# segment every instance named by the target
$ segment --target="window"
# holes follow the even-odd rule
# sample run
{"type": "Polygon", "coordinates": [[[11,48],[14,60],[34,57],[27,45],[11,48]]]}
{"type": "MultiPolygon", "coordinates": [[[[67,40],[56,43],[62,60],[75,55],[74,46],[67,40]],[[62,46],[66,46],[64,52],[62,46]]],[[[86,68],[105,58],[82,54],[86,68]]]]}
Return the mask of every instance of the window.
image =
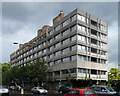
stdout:
{"type": "Polygon", "coordinates": [[[51,66],[55,63],[51,61],[49,64],[49,66],[51,66]]]}
{"type": "Polygon", "coordinates": [[[34,56],[32,55],[29,57],[32,58],[34,56]]]}
{"type": "Polygon", "coordinates": [[[57,34],[55,37],[56,40],[60,38],[61,34],[57,34]]]}
{"type": "Polygon", "coordinates": [[[59,48],[61,46],[61,42],[55,44],[55,48],[59,48]]]}
{"type": "Polygon", "coordinates": [[[46,49],[45,50],[44,48],[43,53],[46,53],[46,49]]]}
{"type": "Polygon", "coordinates": [[[88,90],[83,92],[85,93],[83,94],[87,95],[91,95],[96,94],[94,91],[88,90]]]}
{"type": "Polygon", "coordinates": [[[75,45],[73,46],[71,46],[71,51],[77,50],[77,46],[75,45]]]}
{"type": "Polygon", "coordinates": [[[71,91],[67,94],[72,95],[74,93],[74,89],[73,91],[71,91]]]}
{"type": "Polygon", "coordinates": [[[55,70],[54,75],[60,75],[60,71],[56,71],[55,70]]]}
{"type": "Polygon", "coordinates": [[[50,40],[49,38],[49,43],[51,43],[55,40],[52,38],[50,40]]]}
{"type": "Polygon", "coordinates": [[[78,69],[78,73],[83,73],[83,69],[79,68],[78,69]]]}
{"type": "Polygon", "coordinates": [[[107,37],[105,34],[101,33],[101,39],[106,39],[107,37]]]}
{"type": "Polygon", "coordinates": [[[85,51],[86,51],[86,47],[82,45],[78,45],[78,50],[85,51]]]}
{"type": "Polygon", "coordinates": [[[79,90],[75,90],[74,95],[80,95],[79,92],[79,90]]]}
{"type": "Polygon", "coordinates": [[[101,88],[102,93],[103,92],[107,92],[106,88],[102,87],[101,88]]]}
{"type": "Polygon", "coordinates": [[[91,34],[97,36],[97,31],[92,29],[91,30],[91,34]]]}
{"type": "Polygon", "coordinates": [[[97,58],[93,57],[91,57],[91,62],[93,62],[97,63],[97,58]]]}
{"type": "Polygon", "coordinates": [[[45,46],[46,44],[46,42],[43,42],[42,45],[45,46]]]}
{"type": "Polygon", "coordinates": [[[85,32],[85,26],[79,25],[77,25],[77,27],[78,31],[82,31],[85,32]]]}
{"type": "Polygon", "coordinates": [[[106,53],[108,52],[104,51],[101,50],[101,55],[107,56],[106,55],[106,53]]]}
{"type": "Polygon", "coordinates": [[[62,36],[64,36],[68,34],[69,33],[69,29],[65,29],[67,30],[63,31],[62,36]]]}
{"type": "Polygon", "coordinates": [[[91,19],[91,24],[96,27],[97,27],[97,22],[92,20],[91,19]]]}
{"type": "Polygon", "coordinates": [[[37,48],[41,48],[41,44],[37,46],[39,47],[37,48]]]}
{"type": "Polygon", "coordinates": [[[47,56],[44,56],[43,59],[46,60],[47,56]]]}
{"type": "Polygon", "coordinates": [[[40,52],[39,50],[38,55],[41,55],[41,51],[40,52]]]}
{"type": "Polygon", "coordinates": [[[71,69],[70,70],[71,73],[76,73],[76,68],[73,68],[71,69]]]}
{"type": "Polygon", "coordinates": [[[106,26],[105,26],[101,24],[101,25],[100,29],[104,31],[106,31],[106,26]]]}
{"type": "Polygon", "coordinates": [[[60,25],[59,25],[55,27],[55,31],[58,31],[60,29],[60,25]]]}
{"type": "Polygon", "coordinates": [[[61,62],[61,60],[59,59],[55,61],[55,64],[60,64],[61,62]]]}
{"type": "Polygon", "coordinates": [[[101,71],[101,75],[106,75],[106,71],[101,71]]]}
{"type": "Polygon", "coordinates": [[[71,32],[75,31],[77,28],[77,26],[75,25],[71,27],[71,32]]]}
{"type": "Polygon", "coordinates": [[[86,56],[82,55],[78,55],[78,60],[82,60],[83,61],[87,60],[86,56]]]}
{"type": "Polygon", "coordinates": [[[106,43],[101,42],[101,48],[105,48],[107,45],[106,43]]]}
{"type": "Polygon", "coordinates": [[[92,39],[91,37],[91,44],[97,45],[97,40],[96,39],[92,39]]]}
{"type": "Polygon", "coordinates": [[[106,60],[102,59],[101,58],[101,63],[104,64],[106,64],[106,60]]]}
{"type": "Polygon", "coordinates": [[[50,32],[49,30],[49,35],[52,35],[54,31],[52,29],[50,32]]]}
{"type": "Polygon", "coordinates": [[[77,15],[75,15],[71,17],[71,20],[72,22],[76,20],[77,19],[77,15]]]}
{"type": "Polygon", "coordinates": [[[59,56],[61,53],[61,51],[57,51],[56,53],[55,51],[55,56],[59,56]]]}
{"type": "Polygon", "coordinates": [[[79,14],[77,15],[77,19],[82,21],[85,22],[85,16],[83,16],[79,14]]]}
{"type": "Polygon", "coordinates": [[[77,36],[75,35],[71,37],[71,41],[73,41],[77,39],[77,36]]]}
{"type": "Polygon", "coordinates": [[[50,53],[49,58],[53,58],[53,56],[55,55],[51,54],[50,53]]]}
{"type": "Polygon", "coordinates": [[[64,27],[69,24],[69,19],[65,21],[62,23],[62,26],[64,27]]]}
{"type": "Polygon", "coordinates": [[[71,61],[73,61],[77,59],[77,55],[73,55],[75,56],[71,56],[71,61]]]}
{"type": "Polygon", "coordinates": [[[69,62],[71,60],[69,59],[71,58],[67,57],[62,59],[63,61],[63,63],[69,62]]]}
{"type": "Polygon", "coordinates": [[[32,52],[32,49],[29,51],[32,52]]]}
{"type": "Polygon", "coordinates": [[[37,53],[35,53],[34,55],[36,58],[37,54],[37,53]]]}
{"type": "Polygon", "coordinates": [[[49,49],[51,52],[54,48],[54,46],[51,46],[49,49]]]}
{"type": "Polygon", "coordinates": [[[68,44],[70,41],[69,37],[68,39],[66,39],[63,41],[62,42],[63,45],[68,44]]]}
{"type": "Polygon", "coordinates": [[[61,73],[64,74],[68,74],[68,70],[62,70],[61,73]]]}
{"type": "Polygon", "coordinates": [[[68,53],[70,50],[70,48],[65,48],[67,49],[63,49],[62,52],[64,54],[68,53]]]}
{"type": "Polygon", "coordinates": [[[86,37],[81,35],[78,35],[78,40],[85,42],[86,42],[86,37]]]}
{"type": "Polygon", "coordinates": [[[91,52],[97,54],[97,49],[93,48],[91,48],[91,52]]]}

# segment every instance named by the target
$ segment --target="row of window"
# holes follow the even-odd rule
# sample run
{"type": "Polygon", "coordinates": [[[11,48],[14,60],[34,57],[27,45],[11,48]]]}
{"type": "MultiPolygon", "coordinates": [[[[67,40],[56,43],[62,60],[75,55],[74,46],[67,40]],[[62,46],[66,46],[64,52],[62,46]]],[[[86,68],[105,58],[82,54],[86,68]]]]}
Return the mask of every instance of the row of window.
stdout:
{"type": "MultiPolygon", "coordinates": [[[[77,50],[78,49],[80,51],[85,52],[89,52],[93,53],[97,55],[97,54],[102,56],[106,56],[107,54],[107,52],[102,50],[98,50],[94,48],[87,47],[83,45],[82,45],[78,44],[80,45],[75,45],[64,49],[60,51],[58,51],[53,54],[48,55],[49,58],[53,58],[54,56],[58,56],[62,54],[60,53],[64,54],[69,53],[71,51],[77,50]]],[[[47,51],[48,50],[44,49],[43,50],[36,53],[25,58],[24,57],[24,61],[37,56],[43,54],[41,53],[46,53],[47,51]]],[[[19,57],[16,58],[19,59],[26,55],[25,52],[24,54],[19,56],[19,57]]],[[[57,43],[55,46],[56,48],[59,47],[60,47],[60,43],[57,43]]],[[[49,49],[51,52],[54,48],[54,46],[51,46],[49,49]]],[[[28,53],[28,52],[27,51],[27,53],[28,53]]],[[[14,60],[13,59],[13,61],[14,61],[14,60]]]]}
{"type": "MultiPolygon", "coordinates": [[[[78,44],[80,45],[76,45],[69,47],[71,48],[66,48],[60,51],[55,52],[54,54],[51,54],[47,57],[52,58],[55,56],[58,56],[62,54],[60,53],[64,54],[69,53],[71,51],[77,50],[77,49],[83,52],[90,52],[96,54],[98,54],[102,56],[106,56],[107,54],[107,52],[102,50],[98,50],[94,48],[87,47],[83,45],[82,45],[78,44]]],[[[29,60],[27,59],[35,57],[38,55],[42,55],[40,54],[45,53],[47,52],[45,48],[43,51],[40,51],[32,55],[27,57],[28,58],[24,58],[25,60],[29,60]]],[[[23,57],[23,55],[21,55],[16,59],[19,59],[23,57]]],[[[59,43],[55,45],[58,47],[59,46],[60,47],[59,43]]],[[[52,48],[54,47],[50,47],[50,50],[54,49],[52,48]]],[[[25,55],[25,54],[24,53],[24,55],[25,55]]]]}
{"type": "MultiPolygon", "coordinates": [[[[76,30],[81,31],[90,35],[90,28],[84,27],[86,26],[81,25],[77,24],[79,25],[75,25],[70,28],[70,31],[69,28],[65,30],[62,32],[62,36],[66,35],[67,34],[76,30]]],[[[103,33],[101,33],[95,30],[91,29],[91,34],[97,36],[102,38],[100,39],[106,39],[107,37],[107,35],[103,33]]],[[[53,38],[58,39],[59,39],[61,35],[60,33],[58,34],[53,38]],[[56,38],[56,36],[57,36],[57,37],[56,38]]],[[[53,32],[53,31],[52,30],[52,32],[53,32]]],[[[50,34],[50,33],[49,32],[49,34],[50,34]]]]}
{"type": "MultiPolygon", "coordinates": [[[[78,57],[78,60],[82,61],[86,61],[98,63],[106,64],[108,62],[106,60],[98,58],[92,57],[81,55],[72,55],[74,56],[67,57],[60,59],[54,61],[48,62],[48,66],[53,66],[51,65],[57,64],[64,63],[76,60],[78,57]]],[[[30,60],[28,59],[33,57],[32,56],[30,57],[24,58],[24,63],[26,60],[30,60]]],[[[23,60],[21,60],[16,63],[19,64],[23,63],[23,60]]],[[[53,56],[53,54],[52,54],[48,57],[52,58],[53,56]]],[[[46,60],[47,56],[44,56],[43,59],[46,60]]]]}
{"type": "MultiPolygon", "coordinates": [[[[79,20],[83,22],[87,22],[85,23],[89,24],[89,19],[84,16],[83,16],[79,14],[73,16],[69,19],[68,19],[65,21],[60,25],[56,26],[54,30],[57,31],[61,29],[63,27],[64,27],[70,23],[70,19],[71,21],[72,22],[78,19],[79,20]]],[[[100,24],[99,23],[99,28],[104,31],[106,31],[106,27],[104,25],[100,24]]],[[[96,22],[92,20],[91,19],[91,24],[96,26],[97,28],[97,22],[96,22]]],[[[54,31],[52,29],[49,33],[49,35],[52,35],[54,31]]],[[[83,27],[79,28],[84,31],[86,29],[84,27],[82,28],[83,27]]]]}
{"type": "Polygon", "coordinates": [[[96,63],[107,64],[107,60],[102,59],[93,57],[82,55],[78,55],[78,60],[83,61],[95,62],[96,63]]]}
{"type": "Polygon", "coordinates": [[[77,68],[74,68],[70,69],[69,70],[67,69],[59,71],[55,71],[52,73],[50,73],[50,75],[51,77],[54,72],[54,75],[60,75],[60,71],[61,73],[61,75],[72,73],[76,73],[76,72],[80,73],[91,74],[98,75],[96,74],[101,75],[106,75],[106,71],[99,70],[95,70],[91,69],[92,70],[88,69],[82,68],[75,69],[77,68]],[[77,72],[77,70],[78,70],[78,71],[77,72]]]}

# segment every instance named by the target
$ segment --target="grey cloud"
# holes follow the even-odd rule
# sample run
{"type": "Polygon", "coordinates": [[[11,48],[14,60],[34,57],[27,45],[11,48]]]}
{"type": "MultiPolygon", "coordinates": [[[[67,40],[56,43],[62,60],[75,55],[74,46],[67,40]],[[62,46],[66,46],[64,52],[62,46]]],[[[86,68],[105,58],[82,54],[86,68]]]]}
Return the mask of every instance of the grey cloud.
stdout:
{"type": "MultiPolygon", "coordinates": [[[[79,3],[74,2],[68,3],[70,2],[64,3],[66,2],[62,3],[35,3],[25,3],[21,2],[23,3],[3,3],[3,23],[4,21],[4,20],[9,19],[12,21],[12,20],[19,24],[22,24],[22,26],[16,26],[20,28],[21,28],[26,25],[26,26],[30,24],[31,26],[28,26],[31,28],[33,26],[36,30],[35,31],[40,28],[45,24],[51,24],[51,20],[58,14],[60,10],[63,10],[65,14],[69,13],[70,12],[76,8],[78,8],[95,16],[104,20],[110,24],[111,24],[111,22],[115,21],[117,17],[117,10],[115,10],[117,5],[117,3],[90,3],[92,2],[87,3],[77,2],[79,3]]],[[[8,27],[4,28],[3,29],[3,30],[9,28],[9,24],[8,27]]],[[[7,33],[7,31],[6,30],[3,32],[7,33]]],[[[14,32],[13,30],[10,32],[14,32]]],[[[17,29],[19,28],[14,27],[17,29]]]]}

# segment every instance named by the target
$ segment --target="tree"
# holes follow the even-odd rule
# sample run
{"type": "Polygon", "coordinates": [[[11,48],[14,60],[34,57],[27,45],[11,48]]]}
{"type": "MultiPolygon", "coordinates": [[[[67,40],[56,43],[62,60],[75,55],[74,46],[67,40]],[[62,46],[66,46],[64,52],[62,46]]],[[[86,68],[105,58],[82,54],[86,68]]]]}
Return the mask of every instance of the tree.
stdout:
{"type": "Polygon", "coordinates": [[[28,67],[27,73],[29,78],[35,80],[35,79],[38,80],[38,83],[39,81],[42,82],[42,80],[46,79],[46,78],[48,71],[47,72],[48,69],[46,64],[45,66],[45,61],[44,60],[36,59],[36,61],[34,63],[30,64],[28,64],[30,65],[26,67],[28,67]]]}
{"type": "Polygon", "coordinates": [[[45,66],[45,62],[44,60],[36,59],[36,61],[32,63],[28,64],[25,66],[20,67],[14,66],[14,67],[10,69],[10,65],[9,61],[8,63],[5,63],[1,64],[0,69],[1,67],[3,78],[3,84],[10,84],[13,80],[15,84],[16,80],[20,82],[18,83],[22,83],[19,81],[22,81],[24,87],[24,82],[27,80],[31,80],[31,81],[35,79],[38,79],[38,81],[42,81],[42,80],[46,79],[46,78],[48,71],[46,64],[45,66]]]}
{"type": "Polygon", "coordinates": [[[6,63],[0,63],[0,70],[2,73],[2,83],[3,85],[7,85],[11,82],[9,82],[10,78],[10,62],[6,63]]]}
{"type": "Polygon", "coordinates": [[[67,86],[72,86],[72,82],[70,81],[74,80],[73,76],[72,76],[70,71],[68,71],[68,75],[64,78],[68,81],[64,84],[67,86]]]}
{"type": "Polygon", "coordinates": [[[118,80],[119,76],[118,73],[118,69],[116,68],[112,68],[111,67],[110,72],[108,75],[108,79],[111,80],[118,80]]]}
{"type": "Polygon", "coordinates": [[[69,82],[74,79],[71,74],[71,72],[68,72],[68,75],[65,77],[68,82],[69,82]]]}

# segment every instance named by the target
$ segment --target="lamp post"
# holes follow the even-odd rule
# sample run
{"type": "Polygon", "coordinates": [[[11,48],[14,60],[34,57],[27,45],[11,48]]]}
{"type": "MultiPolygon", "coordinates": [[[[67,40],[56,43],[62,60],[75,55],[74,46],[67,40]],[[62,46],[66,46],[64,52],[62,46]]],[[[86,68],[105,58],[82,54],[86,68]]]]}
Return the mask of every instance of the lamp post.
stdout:
{"type": "MultiPolygon", "coordinates": [[[[22,74],[22,83],[23,87],[22,85],[23,88],[25,86],[24,81],[25,81],[24,78],[24,74],[23,76],[24,72],[24,65],[23,63],[22,74]]],[[[21,92],[22,95],[24,92],[22,87],[21,92]]],[[[14,42],[13,44],[20,44],[18,42],[14,42]]]]}

